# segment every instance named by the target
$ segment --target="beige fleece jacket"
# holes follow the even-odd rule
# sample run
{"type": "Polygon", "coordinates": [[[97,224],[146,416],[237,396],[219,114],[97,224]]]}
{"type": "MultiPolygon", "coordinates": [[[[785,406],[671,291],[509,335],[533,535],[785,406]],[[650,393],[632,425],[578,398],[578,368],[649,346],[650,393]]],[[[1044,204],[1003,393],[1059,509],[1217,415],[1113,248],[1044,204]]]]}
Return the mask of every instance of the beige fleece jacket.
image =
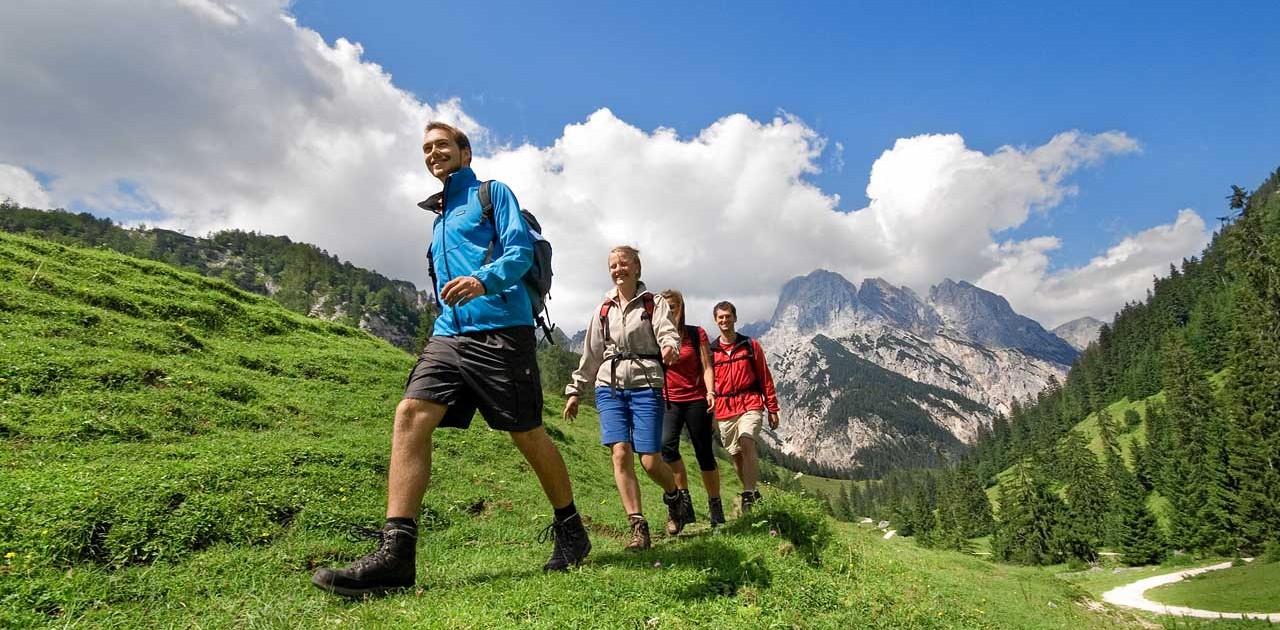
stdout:
{"type": "MultiPolygon", "coordinates": [[[[679,350],[679,332],[671,318],[669,305],[661,295],[654,294],[654,310],[651,321],[644,321],[644,305],[642,296],[647,290],[641,281],[637,287],[636,296],[624,305],[621,301],[616,287],[608,292],[604,298],[613,304],[608,313],[609,341],[605,342],[598,308],[593,311],[587,327],[582,357],[579,365],[565,391],[566,395],[582,395],[590,392],[596,387],[610,387],[613,372],[612,357],[621,353],[632,353],[640,355],[661,355],[660,346],[679,350]]],[[[618,389],[662,388],[665,383],[660,359],[622,359],[616,365],[617,385],[618,389]]]]}

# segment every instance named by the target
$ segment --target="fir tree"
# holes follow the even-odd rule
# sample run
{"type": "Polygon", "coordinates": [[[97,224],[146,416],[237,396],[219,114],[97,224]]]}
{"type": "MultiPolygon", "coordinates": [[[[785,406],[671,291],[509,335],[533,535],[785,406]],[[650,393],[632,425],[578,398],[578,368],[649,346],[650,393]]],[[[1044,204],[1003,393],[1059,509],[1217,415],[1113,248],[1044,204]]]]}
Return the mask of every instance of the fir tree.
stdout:
{"type": "Polygon", "coordinates": [[[1107,521],[1112,502],[1112,488],[1102,471],[1093,452],[1089,450],[1084,437],[1078,431],[1069,431],[1059,448],[1060,478],[1065,485],[1065,499],[1069,508],[1063,519],[1073,532],[1073,536],[1094,549],[1102,545],[1107,532],[1107,521]]]}
{"type": "Polygon", "coordinates": [[[1064,508],[1061,501],[1050,489],[1042,475],[1032,467],[1018,462],[1008,478],[1001,482],[999,490],[1000,518],[992,538],[993,555],[1004,561],[1026,564],[1050,564],[1062,559],[1061,545],[1055,544],[1058,538],[1055,531],[1059,525],[1060,515],[1064,508]]]}

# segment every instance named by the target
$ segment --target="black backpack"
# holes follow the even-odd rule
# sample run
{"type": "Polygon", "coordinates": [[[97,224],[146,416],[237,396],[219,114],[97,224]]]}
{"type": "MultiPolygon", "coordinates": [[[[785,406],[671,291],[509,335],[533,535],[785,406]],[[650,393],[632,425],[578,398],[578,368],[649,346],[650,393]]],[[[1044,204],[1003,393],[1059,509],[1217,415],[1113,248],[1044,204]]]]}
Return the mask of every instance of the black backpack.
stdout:
{"type": "MultiPolygon", "coordinates": [[[[530,299],[532,313],[537,324],[541,329],[547,342],[555,344],[550,332],[556,328],[554,324],[548,325],[549,317],[546,301],[550,299],[549,294],[552,282],[552,245],[543,235],[540,224],[532,213],[524,208],[520,212],[533,245],[533,263],[522,277],[522,283],[530,299]]],[[[494,221],[494,210],[490,192],[491,180],[486,180],[480,184],[479,197],[482,208],[481,221],[494,221]]],[[[434,212],[443,212],[443,202],[442,193],[437,193],[418,205],[434,212]]],[[[427,256],[433,290],[437,283],[433,258],[428,248],[427,256]]],[[[490,242],[481,264],[488,264],[491,260],[493,250],[496,244],[496,232],[495,239],[490,242]]]]}

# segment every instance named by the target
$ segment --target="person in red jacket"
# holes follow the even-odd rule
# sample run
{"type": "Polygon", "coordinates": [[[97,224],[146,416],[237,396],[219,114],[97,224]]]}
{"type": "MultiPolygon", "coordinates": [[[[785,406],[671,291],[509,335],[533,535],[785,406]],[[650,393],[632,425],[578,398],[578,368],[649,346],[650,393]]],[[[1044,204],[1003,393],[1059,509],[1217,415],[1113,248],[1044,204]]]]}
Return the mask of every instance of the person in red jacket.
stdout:
{"type": "Polygon", "coordinates": [[[763,350],[758,342],[736,332],[736,307],[727,300],[715,305],[713,312],[720,336],[710,344],[714,375],[714,413],[723,445],[730,454],[744,490],[741,496],[742,513],[746,514],[760,497],[756,486],[758,475],[757,439],[767,412],[767,420],[771,430],[779,427],[779,407],[771,374],[766,363],[763,350]]]}

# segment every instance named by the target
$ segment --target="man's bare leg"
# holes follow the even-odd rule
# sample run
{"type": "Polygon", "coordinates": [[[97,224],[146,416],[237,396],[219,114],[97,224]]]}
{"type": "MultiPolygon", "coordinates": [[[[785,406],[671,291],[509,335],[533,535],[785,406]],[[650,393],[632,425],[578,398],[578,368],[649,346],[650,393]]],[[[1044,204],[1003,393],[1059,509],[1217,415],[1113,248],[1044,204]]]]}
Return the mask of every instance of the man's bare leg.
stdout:
{"type": "Polygon", "coordinates": [[[572,485],[563,458],[543,427],[539,427],[528,431],[510,434],[513,441],[533,469],[544,492],[554,508],[563,508],[573,501],[572,485]]]}
{"type": "Polygon", "coordinates": [[[740,454],[735,459],[735,465],[738,469],[744,490],[755,490],[758,477],[758,455],[755,440],[747,436],[741,436],[739,440],[740,454]]]}
{"type": "Polygon", "coordinates": [[[401,401],[396,409],[392,442],[392,449],[388,475],[388,491],[387,518],[404,518],[417,519],[421,510],[422,500],[431,475],[432,435],[444,417],[447,406],[426,400],[407,398],[401,401]]]}

